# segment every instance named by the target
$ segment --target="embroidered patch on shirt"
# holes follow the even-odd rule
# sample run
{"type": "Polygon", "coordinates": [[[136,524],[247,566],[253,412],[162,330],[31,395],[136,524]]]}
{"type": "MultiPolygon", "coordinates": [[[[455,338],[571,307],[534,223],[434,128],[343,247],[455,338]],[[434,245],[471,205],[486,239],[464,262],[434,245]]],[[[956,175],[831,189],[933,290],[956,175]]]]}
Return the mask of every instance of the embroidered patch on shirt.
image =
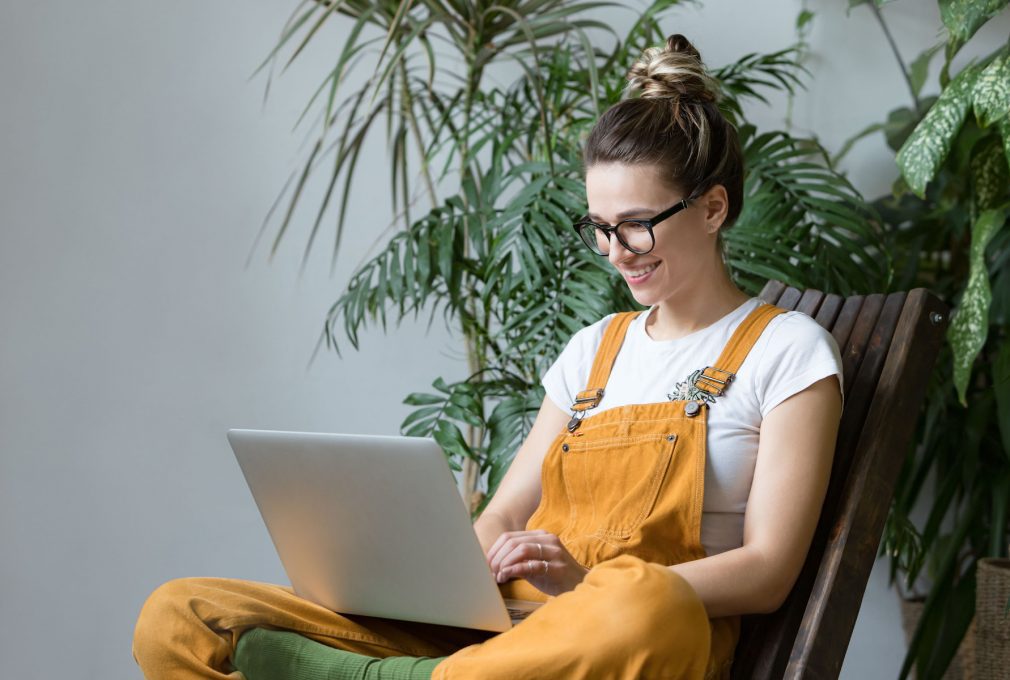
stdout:
{"type": "Polygon", "coordinates": [[[696,383],[702,375],[703,369],[699,369],[695,371],[685,380],[676,384],[672,392],[667,395],[670,400],[701,401],[714,404],[716,400],[714,395],[698,388],[696,383]]]}

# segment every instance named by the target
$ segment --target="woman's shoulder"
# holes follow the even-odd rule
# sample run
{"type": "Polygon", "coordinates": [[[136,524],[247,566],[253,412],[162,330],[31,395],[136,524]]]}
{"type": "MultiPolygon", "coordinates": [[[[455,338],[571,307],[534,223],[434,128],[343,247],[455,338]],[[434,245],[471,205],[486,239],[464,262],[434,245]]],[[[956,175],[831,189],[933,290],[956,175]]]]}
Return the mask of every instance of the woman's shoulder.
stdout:
{"type": "Polygon", "coordinates": [[[811,317],[803,312],[789,311],[773,319],[763,335],[755,369],[754,382],[763,414],[771,410],[777,403],[824,377],[835,374],[842,382],[842,364],[839,349],[832,335],[811,317]]]}
{"type": "Polygon", "coordinates": [[[834,347],[837,351],[837,344],[830,332],[823,328],[814,318],[803,312],[789,310],[775,318],[769,323],[766,334],[769,345],[780,350],[795,350],[815,346],[834,347]]]}

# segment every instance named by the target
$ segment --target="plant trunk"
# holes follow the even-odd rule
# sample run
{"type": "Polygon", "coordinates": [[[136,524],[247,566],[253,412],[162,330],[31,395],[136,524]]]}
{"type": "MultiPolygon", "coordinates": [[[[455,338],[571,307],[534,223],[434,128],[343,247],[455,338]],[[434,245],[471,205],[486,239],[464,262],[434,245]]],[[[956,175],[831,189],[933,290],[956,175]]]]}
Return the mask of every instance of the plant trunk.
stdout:
{"type": "MultiPolygon", "coordinates": [[[[463,461],[461,494],[472,516],[483,501],[484,494],[478,490],[480,467],[477,460],[473,458],[468,458],[463,461]]],[[[468,363],[469,375],[474,375],[479,371],[481,363],[476,341],[472,335],[466,333],[465,340],[468,363]]],[[[483,438],[483,432],[473,425],[467,425],[467,443],[471,451],[477,451],[483,438]]]]}

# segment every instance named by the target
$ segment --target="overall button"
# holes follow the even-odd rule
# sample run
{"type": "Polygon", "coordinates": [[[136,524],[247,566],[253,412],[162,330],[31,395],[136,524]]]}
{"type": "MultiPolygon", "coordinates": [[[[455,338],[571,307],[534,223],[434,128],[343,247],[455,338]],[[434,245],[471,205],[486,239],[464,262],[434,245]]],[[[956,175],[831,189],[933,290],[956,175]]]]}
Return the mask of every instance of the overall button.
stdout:
{"type": "Polygon", "coordinates": [[[685,406],[685,414],[689,417],[694,417],[700,412],[701,408],[700,404],[696,401],[689,401],[685,406]]]}
{"type": "Polygon", "coordinates": [[[570,447],[569,446],[567,443],[565,444],[563,444],[562,447],[561,446],[563,452],[568,452],[570,447]]]}
{"type": "Polygon", "coordinates": [[[667,435],[666,439],[671,442],[675,440],[675,435],[671,434],[669,435],[667,435]]]}

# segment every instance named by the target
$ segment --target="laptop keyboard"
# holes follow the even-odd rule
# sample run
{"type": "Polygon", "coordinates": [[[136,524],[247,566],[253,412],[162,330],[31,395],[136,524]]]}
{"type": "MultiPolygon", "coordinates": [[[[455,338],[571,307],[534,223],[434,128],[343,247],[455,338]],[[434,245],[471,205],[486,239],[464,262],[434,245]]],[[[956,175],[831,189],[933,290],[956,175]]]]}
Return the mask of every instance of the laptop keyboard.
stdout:
{"type": "Polygon", "coordinates": [[[534,610],[532,609],[520,609],[508,607],[508,612],[510,617],[513,621],[522,620],[528,617],[534,610]]]}

